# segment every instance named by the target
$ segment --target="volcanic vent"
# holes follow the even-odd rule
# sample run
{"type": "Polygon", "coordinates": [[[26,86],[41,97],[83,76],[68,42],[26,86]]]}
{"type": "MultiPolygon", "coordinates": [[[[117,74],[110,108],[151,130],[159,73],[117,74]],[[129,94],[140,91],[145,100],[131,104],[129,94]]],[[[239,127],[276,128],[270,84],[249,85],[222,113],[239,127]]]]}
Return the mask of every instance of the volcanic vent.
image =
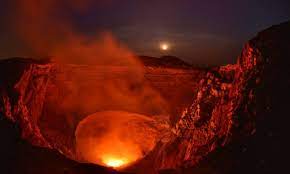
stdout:
{"type": "Polygon", "coordinates": [[[152,151],[160,137],[161,132],[167,126],[163,126],[155,120],[147,116],[120,111],[107,111],[96,113],[87,117],[82,121],[79,124],[76,130],[76,142],[77,154],[85,160],[90,162],[111,167],[122,168],[131,164],[142,158],[151,151],[152,151]]]}

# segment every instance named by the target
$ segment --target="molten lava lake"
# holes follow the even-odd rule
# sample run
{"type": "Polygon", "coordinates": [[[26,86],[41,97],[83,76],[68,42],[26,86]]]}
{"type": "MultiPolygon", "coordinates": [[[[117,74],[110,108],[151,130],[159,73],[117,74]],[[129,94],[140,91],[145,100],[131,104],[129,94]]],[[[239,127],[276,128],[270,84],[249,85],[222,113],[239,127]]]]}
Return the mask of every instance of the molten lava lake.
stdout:
{"type": "Polygon", "coordinates": [[[168,127],[166,125],[158,123],[154,118],[139,114],[120,111],[106,111],[102,112],[98,112],[88,116],[79,123],[75,133],[77,154],[78,158],[83,161],[110,167],[117,169],[123,169],[141,159],[149,153],[160,139],[161,135],[161,130],[164,131],[164,127],[168,127]]]}

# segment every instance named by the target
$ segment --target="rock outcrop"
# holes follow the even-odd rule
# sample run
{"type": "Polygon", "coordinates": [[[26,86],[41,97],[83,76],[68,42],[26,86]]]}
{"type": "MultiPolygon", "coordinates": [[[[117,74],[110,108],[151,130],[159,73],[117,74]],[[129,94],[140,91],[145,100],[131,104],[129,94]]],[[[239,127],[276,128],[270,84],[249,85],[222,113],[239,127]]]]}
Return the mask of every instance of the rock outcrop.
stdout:
{"type": "MultiPolygon", "coordinates": [[[[239,156],[233,157],[231,162],[240,167],[236,169],[232,166],[227,166],[232,169],[234,173],[243,173],[242,170],[246,173],[253,172],[248,170],[253,170],[257,173],[282,171],[286,158],[282,153],[287,151],[287,147],[283,140],[286,136],[288,120],[287,116],[289,111],[287,105],[290,95],[288,90],[289,86],[290,46],[289,42],[290,38],[290,21],[270,28],[260,33],[246,44],[239,59],[237,64],[211,69],[200,82],[196,97],[192,105],[184,111],[181,118],[173,130],[177,136],[168,143],[162,144],[155,154],[155,168],[171,169],[172,168],[187,168],[191,166],[198,166],[204,158],[214,153],[222,147],[227,145],[228,150],[233,151],[232,154],[238,154],[244,158],[247,150],[254,154],[253,156],[248,154],[248,159],[238,160],[239,156]],[[247,164],[244,168],[243,163],[247,164]],[[253,162],[250,165],[248,161],[253,162]],[[251,137],[251,141],[247,140],[251,137]],[[253,139],[254,136],[257,140],[253,139]]],[[[216,161],[224,157],[220,156],[215,159],[210,158],[206,161],[216,161]]],[[[190,173],[187,169],[180,173],[190,173]]],[[[210,172],[217,172],[217,168],[210,172]]]]}
{"type": "MultiPolygon", "coordinates": [[[[290,83],[289,77],[290,55],[290,23],[288,22],[270,28],[260,33],[246,44],[238,60],[237,64],[200,70],[188,67],[178,68],[155,66],[145,66],[144,81],[138,85],[150,85],[150,96],[154,98],[154,103],[140,109],[138,104],[132,109],[122,105],[113,105],[95,102],[91,105],[82,104],[78,102],[68,105],[62,101],[82,100],[83,95],[90,96],[93,88],[102,89],[102,84],[95,83],[104,77],[104,73],[98,67],[79,65],[64,65],[60,66],[54,63],[38,62],[33,60],[17,59],[4,60],[0,64],[0,113],[7,118],[21,127],[22,138],[37,146],[55,149],[70,158],[75,159],[75,141],[74,132],[78,123],[86,116],[100,110],[99,106],[102,105],[102,109],[123,110],[154,116],[170,114],[170,133],[167,132],[163,140],[159,142],[151,153],[131,167],[128,171],[136,171],[155,172],[159,170],[167,171],[173,169],[182,173],[189,173],[197,170],[198,166],[202,166],[208,161],[218,160],[226,156],[215,154],[222,149],[233,149],[231,154],[242,154],[238,151],[246,152],[247,147],[254,149],[260,147],[249,140],[253,137],[260,141],[255,143],[268,148],[271,154],[264,159],[278,158],[277,154],[282,153],[279,148],[286,147],[282,142],[276,148],[275,143],[269,143],[274,136],[277,141],[282,141],[287,127],[288,101],[290,97],[288,90],[290,83]],[[70,79],[73,77],[80,76],[77,87],[71,84],[76,81],[70,79]]],[[[109,79],[118,78],[128,72],[123,68],[111,71],[109,79]]],[[[232,166],[242,167],[241,162],[235,160],[227,172],[231,173],[234,170],[232,166]]],[[[140,90],[139,86],[134,85],[132,90],[140,90]]],[[[257,150],[257,154],[263,156],[262,151],[257,150]]],[[[220,160],[226,163],[230,161],[220,160]]]]}

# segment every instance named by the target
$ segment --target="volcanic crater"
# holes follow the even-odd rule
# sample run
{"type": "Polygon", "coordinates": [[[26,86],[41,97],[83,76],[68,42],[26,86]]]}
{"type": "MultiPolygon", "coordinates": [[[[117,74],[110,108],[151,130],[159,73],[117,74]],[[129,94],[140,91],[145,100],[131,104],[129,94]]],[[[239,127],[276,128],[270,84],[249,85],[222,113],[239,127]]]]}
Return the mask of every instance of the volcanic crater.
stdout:
{"type": "MultiPolygon", "coordinates": [[[[139,57],[140,66],[136,69],[131,67],[115,65],[110,66],[90,65],[60,64],[52,61],[17,58],[2,60],[0,64],[0,113],[7,121],[19,126],[21,138],[33,145],[41,148],[50,149],[47,153],[57,153],[65,156],[64,160],[71,160],[81,164],[90,163],[110,167],[121,172],[141,173],[178,172],[185,173],[197,166],[203,165],[204,160],[218,160],[224,157],[214,156],[220,149],[231,147],[237,148],[240,144],[247,144],[249,137],[256,136],[256,131],[262,131],[266,130],[268,123],[272,121],[273,115],[286,113],[284,108],[277,104],[289,98],[289,92],[284,93],[280,91],[286,91],[289,80],[281,78],[289,76],[289,58],[290,22],[268,28],[246,44],[236,64],[217,67],[203,68],[196,68],[174,57],[153,58],[147,57],[139,57]]],[[[71,173],[78,171],[69,164],[64,164],[71,173]]]]}

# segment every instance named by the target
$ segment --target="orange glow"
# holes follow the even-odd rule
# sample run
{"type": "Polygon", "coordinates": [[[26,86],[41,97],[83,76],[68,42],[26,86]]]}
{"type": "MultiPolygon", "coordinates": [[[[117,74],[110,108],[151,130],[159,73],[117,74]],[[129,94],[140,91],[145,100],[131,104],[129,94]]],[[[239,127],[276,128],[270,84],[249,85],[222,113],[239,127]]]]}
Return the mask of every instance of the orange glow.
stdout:
{"type": "Polygon", "coordinates": [[[127,164],[128,162],[126,160],[113,158],[107,158],[106,160],[105,158],[103,162],[109,167],[117,168],[122,167],[122,166],[127,164]]]}
{"type": "Polygon", "coordinates": [[[118,169],[122,169],[132,164],[142,158],[152,150],[155,146],[159,136],[159,128],[152,126],[157,125],[156,121],[149,117],[143,115],[118,111],[107,111],[103,112],[98,112],[87,117],[78,124],[76,131],[76,146],[79,157],[89,162],[118,169]]]}

